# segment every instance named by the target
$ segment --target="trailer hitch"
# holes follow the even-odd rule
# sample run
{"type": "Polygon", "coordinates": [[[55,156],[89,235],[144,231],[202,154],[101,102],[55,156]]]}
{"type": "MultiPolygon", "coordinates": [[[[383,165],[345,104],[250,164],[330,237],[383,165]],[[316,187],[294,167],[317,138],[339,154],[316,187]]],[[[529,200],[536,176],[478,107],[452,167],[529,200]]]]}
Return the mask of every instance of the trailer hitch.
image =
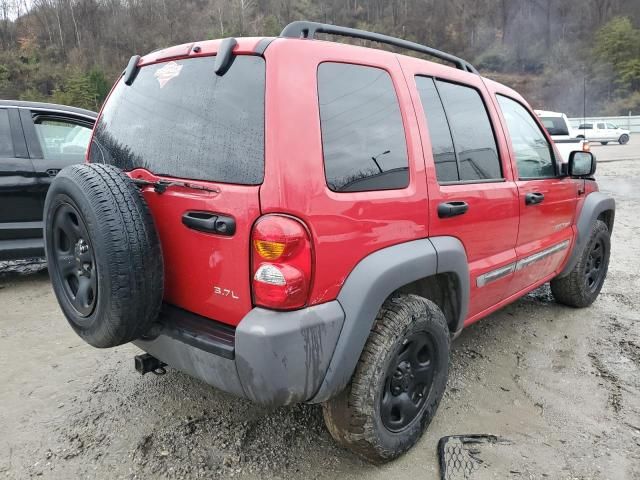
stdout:
{"type": "Polygon", "coordinates": [[[164,375],[166,371],[165,367],[168,365],[155,357],[147,353],[135,356],[134,358],[135,368],[141,375],[151,372],[157,375],[164,375]]]}

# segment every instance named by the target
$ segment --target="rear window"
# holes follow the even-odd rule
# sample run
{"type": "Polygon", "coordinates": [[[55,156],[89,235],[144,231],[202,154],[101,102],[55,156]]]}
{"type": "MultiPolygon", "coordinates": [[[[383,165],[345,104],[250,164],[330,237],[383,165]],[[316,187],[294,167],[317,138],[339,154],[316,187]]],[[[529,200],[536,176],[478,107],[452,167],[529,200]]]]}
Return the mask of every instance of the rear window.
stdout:
{"type": "Polygon", "coordinates": [[[569,135],[569,130],[564,118],[560,117],[540,117],[541,121],[546,129],[550,135],[569,135]]]}
{"type": "Polygon", "coordinates": [[[112,164],[124,170],[144,168],[155,174],[190,179],[249,185],[261,184],[264,176],[264,112],[265,66],[264,59],[256,56],[238,56],[223,77],[214,73],[215,57],[204,57],[167,62],[141,67],[131,87],[119,82],[106,104],[95,130],[90,155],[91,162],[112,164]]]}

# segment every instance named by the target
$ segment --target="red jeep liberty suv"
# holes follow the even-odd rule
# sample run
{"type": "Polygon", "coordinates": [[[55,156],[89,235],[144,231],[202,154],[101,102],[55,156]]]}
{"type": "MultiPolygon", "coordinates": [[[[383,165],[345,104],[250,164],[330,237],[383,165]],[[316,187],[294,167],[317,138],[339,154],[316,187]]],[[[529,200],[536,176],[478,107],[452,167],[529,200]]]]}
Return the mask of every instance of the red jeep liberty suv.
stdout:
{"type": "Polygon", "coordinates": [[[54,292],[71,326],[88,344],[103,348],[132,342],[147,353],[136,357],[136,368],[143,373],[174,367],[223,390],[262,404],[322,403],[327,427],[337,441],[371,461],[382,462],[396,457],[416,443],[436,412],[447,382],[450,343],[464,328],[548,281],[559,303],[584,308],[597,298],[607,273],[615,208],[613,199],[597,191],[594,155],[579,151],[564,165],[547,133],[525,100],[513,90],[481,76],[467,61],[425,46],[361,30],[308,22],[293,22],[276,38],[233,38],[184,44],[132,58],[104,105],[94,129],[87,164],[65,168],[55,179],[46,199],[46,248],[54,292]],[[314,39],[319,33],[366,39],[433,57],[452,66],[381,50],[314,39]]]}

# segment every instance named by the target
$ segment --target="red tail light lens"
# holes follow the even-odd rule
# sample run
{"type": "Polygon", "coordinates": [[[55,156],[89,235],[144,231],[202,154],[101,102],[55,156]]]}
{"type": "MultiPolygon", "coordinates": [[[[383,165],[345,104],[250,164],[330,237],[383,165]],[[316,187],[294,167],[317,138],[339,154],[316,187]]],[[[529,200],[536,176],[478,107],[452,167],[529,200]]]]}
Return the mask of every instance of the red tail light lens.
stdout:
{"type": "Polygon", "coordinates": [[[254,227],[252,234],[252,274],[253,300],[255,305],[273,309],[288,310],[304,307],[307,302],[311,284],[312,266],[312,252],[311,243],[307,229],[300,221],[290,217],[279,215],[267,215],[258,220],[254,227]]]}

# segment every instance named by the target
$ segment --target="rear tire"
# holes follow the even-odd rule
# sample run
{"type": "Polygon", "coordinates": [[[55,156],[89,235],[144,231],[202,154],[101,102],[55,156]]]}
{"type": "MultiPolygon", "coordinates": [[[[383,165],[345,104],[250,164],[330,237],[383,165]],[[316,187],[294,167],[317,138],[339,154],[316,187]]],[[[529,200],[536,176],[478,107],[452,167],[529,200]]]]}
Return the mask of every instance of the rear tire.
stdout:
{"type": "Polygon", "coordinates": [[[607,274],[610,254],[610,234],[607,226],[602,220],[597,220],[592,227],[589,239],[577,263],[568,275],[562,278],[556,278],[550,281],[551,290],[556,300],[562,304],[578,308],[586,307],[592,304],[598,296],[603,285],[607,274]]]}
{"type": "Polygon", "coordinates": [[[381,308],[350,383],[342,393],[322,405],[326,427],[336,441],[360,456],[374,463],[381,463],[394,459],[408,450],[418,441],[435,414],[445,389],[448,375],[450,340],[447,324],[444,315],[433,302],[414,295],[396,295],[387,300],[381,308]]]}
{"type": "Polygon", "coordinates": [[[601,145],[606,145],[610,142],[601,142],[600,141],[601,145]]]}
{"type": "Polygon", "coordinates": [[[45,203],[45,243],[48,266],[54,291],[62,310],[71,326],[82,339],[93,346],[102,348],[116,346],[133,340],[143,335],[157,318],[163,297],[163,264],[160,243],[149,211],[140,191],[122,171],[110,165],[82,164],[64,168],[54,180],[48,192],[45,203]]]}
{"type": "Polygon", "coordinates": [[[619,141],[619,144],[623,145],[628,143],[629,141],[629,135],[625,134],[621,135],[618,141],[619,141]]]}

